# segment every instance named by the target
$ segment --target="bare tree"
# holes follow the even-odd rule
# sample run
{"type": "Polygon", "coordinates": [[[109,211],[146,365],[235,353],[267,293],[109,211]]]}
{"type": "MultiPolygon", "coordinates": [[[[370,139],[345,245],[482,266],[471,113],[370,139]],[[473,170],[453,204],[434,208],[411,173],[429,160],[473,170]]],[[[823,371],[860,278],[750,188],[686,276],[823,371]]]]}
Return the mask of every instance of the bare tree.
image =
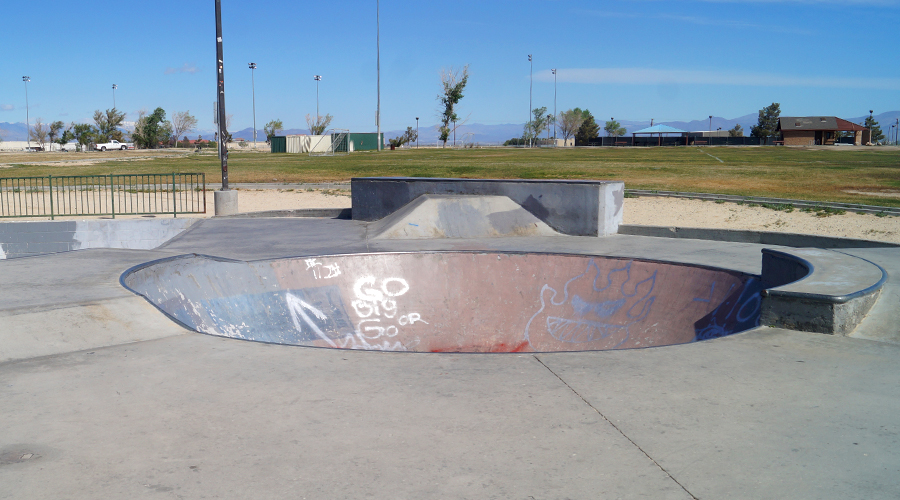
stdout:
{"type": "Polygon", "coordinates": [[[560,112],[557,119],[557,125],[559,130],[562,134],[565,141],[574,136],[584,121],[584,118],[580,110],[571,110],[560,112]]]}
{"type": "Polygon", "coordinates": [[[458,125],[458,117],[456,113],[456,106],[464,96],[463,93],[469,77],[468,70],[468,64],[461,71],[453,71],[453,67],[441,70],[442,93],[438,95],[438,99],[441,103],[443,108],[440,116],[441,123],[438,129],[440,134],[439,138],[445,147],[450,135],[458,125]],[[452,121],[454,124],[453,128],[449,127],[452,121]]]}
{"type": "Polygon", "coordinates": [[[175,143],[175,147],[178,148],[178,137],[186,134],[192,131],[197,125],[197,119],[191,115],[189,111],[182,112],[178,112],[174,113],[171,121],[174,135],[176,140],[175,143]]]}
{"type": "Polygon", "coordinates": [[[333,116],[327,113],[324,117],[320,115],[314,121],[308,113],[306,116],[306,121],[311,135],[321,135],[331,123],[333,119],[333,116]]]}
{"type": "Polygon", "coordinates": [[[29,132],[30,139],[38,143],[43,151],[45,140],[46,142],[49,133],[46,124],[42,123],[42,118],[38,117],[35,122],[32,128],[29,132]]]}

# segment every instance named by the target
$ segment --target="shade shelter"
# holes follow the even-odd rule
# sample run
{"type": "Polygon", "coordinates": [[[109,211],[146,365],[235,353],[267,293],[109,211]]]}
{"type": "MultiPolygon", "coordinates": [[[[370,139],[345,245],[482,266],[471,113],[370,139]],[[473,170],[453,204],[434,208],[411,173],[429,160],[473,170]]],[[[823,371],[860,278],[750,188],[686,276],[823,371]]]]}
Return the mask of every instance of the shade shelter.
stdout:
{"type": "Polygon", "coordinates": [[[688,132],[686,131],[662,124],[658,124],[645,128],[638,131],[632,132],[633,140],[636,135],[647,135],[652,137],[652,135],[657,134],[659,138],[659,145],[661,146],[662,141],[661,140],[663,134],[679,134],[685,137],[685,144],[687,144],[687,136],[688,132]]]}

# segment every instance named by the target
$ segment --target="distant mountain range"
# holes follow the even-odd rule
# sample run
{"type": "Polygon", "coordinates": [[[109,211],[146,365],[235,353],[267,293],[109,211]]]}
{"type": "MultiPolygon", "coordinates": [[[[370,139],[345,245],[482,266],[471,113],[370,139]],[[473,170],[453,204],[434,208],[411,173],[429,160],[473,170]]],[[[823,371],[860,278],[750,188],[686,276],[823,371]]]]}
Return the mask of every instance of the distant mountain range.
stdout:
{"type": "MultiPolygon", "coordinates": [[[[524,124],[508,124],[488,125],[473,123],[459,125],[455,135],[458,142],[489,144],[497,144],[522,135],[524,124]]],[[[728,130],[740,123],[745,135],[749,135],[751,128],[757,124],[758,112],[735,118],[729,119],[713,116],[710,124],[709,118],[689,121],[672,121],[654,122],[654,124],[663,124],[687,131],[728,130]]],[[[0,139],[7,141],[26,141],[26,123],[14,123],[0,122],[0,139]]],[[[438,143],[438,133],[436,125],[419,127],[419,143],[432,145],[438,143]]],[[[892,111],[875,115],[875,119],[880,125],[886,136],[891,125],[900,117],[900,111],[892,111]]],[[[619,123],[630,133],[650,126],[650,121],[634,121],[619,119],[619,123]]],[[[244,129],[232,132],[232,137],[252,141],[252,126],[244,129]]],[[[196,139],[199,134],[205,139],[213,139],[215,130],[194,130],[189,135],[189,139],[196,139]]],[[[405,130],[383,130],[385,140],[403,135],[405,130]]],[[[309,134],[308,129],[294,129],[281,130],[280,135],[309,134]]],[[[850,118],[840,117],[855,123],[862,123],[868,115],[850,118]]],[[[266,137],[261,128],[257,133],[257,141],[264,142],[266,137]]],[[[601,135],[606,118],[595,117],[601,128],[601,135]]],[[[374,132],[374,129],[360,132],[374,132]]]]}

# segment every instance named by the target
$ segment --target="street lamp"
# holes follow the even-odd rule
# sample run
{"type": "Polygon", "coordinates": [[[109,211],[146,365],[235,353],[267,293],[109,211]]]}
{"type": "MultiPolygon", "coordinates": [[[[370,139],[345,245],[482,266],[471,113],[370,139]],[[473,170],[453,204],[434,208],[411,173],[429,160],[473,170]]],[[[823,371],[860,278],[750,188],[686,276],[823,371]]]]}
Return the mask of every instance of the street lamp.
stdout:
{"type": "Polygon", "coordinates": [[[418,141],[419,143],[419,136],[418,138],[419,130],[419,117],[416,117],[416,144],[417,142],[416,146],[417,150],[419,146],[418,141]]]}
{"type": "Polygon", "coordinates": [[[115,92],[115,91],[118,87],[117,84],[112,84],[113,95],[114,105],[114,109],[116,109],[115,92]]]}
{"type": "Polygon", "coordinates": [[[256,150],[257,135],[257,131],[255,119],[255,71],[254,71],[257,67],[256,63],[251,62],[247,64],[251,72],[252,94],[253,120],[253,134],[254,150],[256,150]]]}
{"type": "MultiPolygon", "coordinates": [[[[531,121],[532,105],[533,78],[533,59],[532,54],[528,54],[528,60],[531,64],[530,65],[530,79],[529,102],[528,118],[526,124],[531,121]]],[[[529,147],[531,144],[531,137],[529,132],[529,147]]]]}
{"type": "MultiPolygon", "coordinates": [[[[556,117],[557,115],[557,69],[553,68],[551,70],[554,77],[554,109],[553,116],[556,117]]],[[[554,131],[553,136],[555,141],[557,137],[556,124],[555,119],[553,123],[554,127],[553,129],[554,131]]]]}
{"type": "Polygon", "coordinates": [[[895,124],[895,145],[897,145],[900,140],[900,118],[897,118],[895,124]]]}
{"type": "Polygon", "coordinates": [[[314,79],[316,82],[316,123],[318,126],[319,116],[319,83],[322,79],[321,75],[316,75],[315,74],[314,79]]]}
{"type": "Polygon", "coordinates": [[[30,151],[30,124],[28,110],[29,110],[28,101],[27,87],[27,83],[30,82],[30,77],[26,76],[23,76],[22,79],[25,84],[26,102],[26,136],[28,144],[28,148],[30,151]]]}
{"type": "Polygon", "coordinates": [[[869,142],[870,144],[874,144],[874,139],[872,135],[872,125],[874,124],[873,111],[874,110],[870,110],[869,125],[870,138],[869,142]]]}
{"type": "Polygon", "coordinates": [[[711,138],[711,123],[712,115],[709,115],[709,135],[711,138]]]}

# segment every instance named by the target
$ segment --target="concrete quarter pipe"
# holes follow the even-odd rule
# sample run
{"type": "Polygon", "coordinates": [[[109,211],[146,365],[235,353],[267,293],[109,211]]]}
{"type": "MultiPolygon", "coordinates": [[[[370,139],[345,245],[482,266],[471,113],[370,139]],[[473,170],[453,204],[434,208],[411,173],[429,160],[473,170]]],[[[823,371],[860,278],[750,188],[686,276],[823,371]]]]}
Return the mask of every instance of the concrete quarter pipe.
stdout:
{"type": "Polygon", "coordinates": [[[136,267],[122,275],[123,284],[187,327],[208,334],[269,343],[336,348],[428,352],[530,352],[599,350],[650,347],[685,343],[733,334],[759,325],[761,285],[757,277],[731,271],[697,266],[631,259],[536,253],[418,252],[320,256],[250,262],[222,260],[196,255],[161,260],[136,267]]]}

